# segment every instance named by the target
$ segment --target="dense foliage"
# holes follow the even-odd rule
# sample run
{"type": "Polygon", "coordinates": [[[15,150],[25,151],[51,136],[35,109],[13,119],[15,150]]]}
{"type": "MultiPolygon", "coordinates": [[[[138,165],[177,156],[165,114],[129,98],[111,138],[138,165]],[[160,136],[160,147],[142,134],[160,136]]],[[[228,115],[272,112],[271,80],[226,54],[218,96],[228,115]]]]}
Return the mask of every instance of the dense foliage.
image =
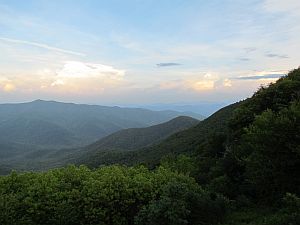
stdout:
{"type": "Polygon", "coordinates": [[[78,164],[85,164],[93,167],[98,165],[103,159],[103,154],[107,152],[110,153],[114,153],[119,150],[123,152],[130,151],[153,145],[158,143],[175,133],[192,127],[197,125],[200,121],[193,118],[185,116],[181,116],[173,119],[167,122],[152,126],[144,128],[133,128],[121,130],[101,139],[98,141],[86,147],[79,152],[77,158],[79,159],[75,161],[78,164]]]}
{"type": "Polygon", "coordinates": [[[91,170],[83,166],[79,167],[70,166],[63,169],[57,169],[42,173],[26,173],[20,174],[13,172],[8,176],[0,177],[0,224],[4,225],[15,224],[45,225],[62,224],[66,225],[101,224],[147,224],[150,219],[152,224],[161,224],[162,220],[169,224],[213,224],[221,220],[225,213],[227,201],[224,197],[204,190],[190,177],[178,173],[172,172],[168,169],[161,167],[154,171],[150,171],[144,167],[129,168],[122,166],[112,166],[91,170]]]}
{"type": "Polygon", "coordinates": [[[284,207],[287,197],[293,200],[295,205],[299,204],[300,186],[300,178],[299,174],[300,160],[300,69],[297,69],[267,87],[262,87],[250,98],[240,103],[239,107],[235,110],[224,132],[215,132],[198,150],[197,158],[198,172],[196,178],[198,182],[209,189],[221,193],[236,202],[236,206],[244,206],[247,212],[238,212],[236,217],[230,217],[230,224],[300,224],[300,207],[292,209],[284,207]],[[249,217],[249,223],[239,221],[239,215],[243,218],[249,217]]]}

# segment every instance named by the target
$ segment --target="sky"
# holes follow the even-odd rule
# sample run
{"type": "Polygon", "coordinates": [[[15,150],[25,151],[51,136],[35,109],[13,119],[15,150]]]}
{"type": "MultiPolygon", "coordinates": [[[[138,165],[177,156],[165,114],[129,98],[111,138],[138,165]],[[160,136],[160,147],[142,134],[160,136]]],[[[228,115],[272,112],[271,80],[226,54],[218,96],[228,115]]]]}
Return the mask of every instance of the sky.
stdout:
{"type": "Polygon", "coordinates": [[[234,102],[248,97],[262,85],[266,85],[300,65],[300,0],[209,0],[75,0],[0,0],[0,103],[31,101],[37,99],[54,100],[68,102],[101,104],[112,105],[168,103],[216,102],[234,102]]]}

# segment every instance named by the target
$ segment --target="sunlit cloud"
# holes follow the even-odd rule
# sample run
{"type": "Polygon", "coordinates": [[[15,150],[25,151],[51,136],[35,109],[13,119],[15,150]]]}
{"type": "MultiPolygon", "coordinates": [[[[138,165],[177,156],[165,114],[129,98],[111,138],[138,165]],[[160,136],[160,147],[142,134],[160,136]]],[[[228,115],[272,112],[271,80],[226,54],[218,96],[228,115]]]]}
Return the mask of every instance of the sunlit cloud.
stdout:
{"type": "Polygon", "coordinates": [[[125,70],[114,69],[116,68],[107,65],[92,63],[87,63],[75,61],[69,61],[64,64],[63,68],[56,72],[55,80],[51,83],[51,87],[56,87],[60,90],[73,91],[89,91],[93,92],[102,91],[110,88],[119,86],[122,82],[125,74],[125,70]]]}
{"type": "Polygon", "coordinates": [[[221,89],[225,87],[231,87],[232,85],[230,80],[229,79],[225,79],[219,76],[218,74],[214,73],[207,73],[205,74],[200,76],[188,78],[187,79],[175,80],[168,82],[164,82],[160,84],[160,89],[172,89],[191,90],[197,92],[204,92],[211,91],[217,89],[221,89]]]}
{"type": "Polygon", "coordinates": [[[33,74],[27,75],[23,73],[11,75],[10,80],[3,76],[0,79],[0,86],[4,92],[11,92],[16,90],[18,86],[18,91],[35,93],[34,92],[65,93],[81,94],[100,93],[106,90],[117,88],[124,83],[125,70],[120,70],[108,65],[93,63],[88,63],[76,61],[67,61],[61,68],[53,69],[45,69],[37,71],[33,74]]]}
{"type": "Polygon", "coordinates": [[[215,87],[216,81],[218,81],[220,79],[218,75],[216,74],[206,73],[201,79],[189,82],[190,87],[195,90],[198,91],[204,91],[213,90],[215,87]]]}
{"type": "Polygon", "coordinates": [[[194,90],[199,91],[203,91],[210,90],[214,89],[215,85],[215,82],[211,80],[202,80],[198,81],[191,83],[191,86],[194,90]]]}
{"type": "Polygon", "coordinates": [[[8,83],[9,84],[5,84],[3,88],[4,91],[6,92],[10,92],[14,91],[16,87],[12,84],[8,83]]]}
{"type": "Polygon", "coordinates": [[[231,80],[226,78],[225,80],[224,78],[223,85],[225,87],[231,87],[232,85],[232,84],[231,80]]]}
{"type": "Polygon", "coordinates": [[[99,78],[107,77],[113,80],[121,80],[126,72],[123,70],[116,69],[111,66],[101,64],[91,63],[87,63],[76,61],[69,61],[64,64],[64,65],[62,69],[57,72],[57,76],[60,78],[84,78],[101,77],[99,78]]]}
{"type": "Polygon", "coordinates": [[[13,82],[5,77],[0,77],[0,90],[4,91],[5,92],[13,92],[16,88],[16,86],[12,83],[13,82]]]}

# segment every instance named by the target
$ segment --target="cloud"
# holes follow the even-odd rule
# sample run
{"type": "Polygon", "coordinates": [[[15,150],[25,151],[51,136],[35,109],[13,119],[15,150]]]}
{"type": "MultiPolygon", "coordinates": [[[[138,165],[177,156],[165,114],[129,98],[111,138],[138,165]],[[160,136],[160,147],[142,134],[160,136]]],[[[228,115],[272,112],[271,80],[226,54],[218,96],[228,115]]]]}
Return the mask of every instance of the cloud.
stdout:
{"type": "Polygon", "coordinates": [[[51,83],[51,87],[57,88],[58,90],[72,92],[89,92],[99,92],[119,86],[122,82],[125,74],[124,70],[115,69],[114,67],[106,65],[93,63],[88,63],[76,61],[69,61],[64,64],[62,68],[56,72],[55,80],[51,83]]]}
{"type": "Polygon", "coordinates": [[[193,82],[191,85],[192,88],[197,91],[203,91],[210,90],[214,89],[215,85],[215,81],[211,80],[201,80],[199,81],[193,82]]]}
{"type": "Polygon", "coordinates": [[[15,85],[11,84],[12,83],[8,83],[3,86],[3,90],[6,92],[12,92],[16,89],[15,85]]]}
{"type": "Polygon", "coordinates": [[[2,37],[0,37],[0,40],[3,41],[11,43],[20,44],[28,45],[36,47],[45,49],[51,51],[53,51],[61,53],[74,55],[79,56],[85,56],[85,54],[77,52],[64,49],[55,47],[40,43],[27,41],[23,40],[14,39],[2,37]]]}
{"type": "Polygon", "coordinates": [[[117,92],[119,88],[126,86],[127,84],[124,80],[125,70],[120,70],[108,65],[94,63],[75,61],[68,61],[59,67],[53,68],[47,68],[35,71],[36,72],[28,74],[25,72],[19,72],[10,74],[6,74],[6,76],[0,76],[0,91],[7,92],[15,92],[27,94],[31,93],[34,94],[44,93],[57,94],[88,95],[96,95],[105,91],[109,93],[117,92]]]}
{"type": "Polygon", "coordinates": [[[287,12],[285,11],[292,12],[290,11],[298,12],[296,11],[300,10],[300,1],[298,0],[284,0],[286,1],[278,0],[265,0],[264,3],[264,7],[267,11],[276,12],[287,12]]]}
{"type": "Polygon", "coordinates": [[[11,80],[5,77],[0,76],[0,90],[4,91],[5,92],[13,92],[16,88],[16,87],[11,80]]]}
{"type": "Polygon", "coordinates": [[[89,63],[82,62],[78,61],[67,61],[61,70],[57,72],[58,77],[63,78],[80,78],[105,77],[109,77],[109,78],[117,80],[122,79],[126,71],[122,70],[116,69],[111,66],[101,64],[89,63]]]}
{"type": "Polygon", "coordinates": [[[241,61],[250,61],[250,59],[248,58],[242,57],[238,59],[241,61]]]}
{"type": "Polygon", "coordinates": [[[253,80],[270,79],[276,79],[281,77],[285,75],[286,74],[280,73],[272,73],[268,74],[258,75],[242,76],[234,78],[231,79],[240,80],[253,80]]]}
{"type": "Polygon", "coordinates": [[[224,87],[231,87],[232,85],[232,83],[230,79],[224,79],[223,84],[224,87]]]}
{"type": "Polygon", "coordinates": [[[169,62],[171,63],[160,63],[156,64],[158,68],[159,67],[167,67],[176,66],[183,65],[178,63],[173,63],[169,62]]]}
{"type": "Polygon", "coordinates": [[[280,58],[284,59],[289,58],[287,55],[283,55],[277,54],[269,53],[264,55],[267,57],[272,58],[280,58]]]}
{"type": "Polygon", "coordinates": [[[248,53],[258,50],[256,48],[252,47],[248,47],[243,49],[246,51],[244,52],[248,53]]]}
{"type": "Polygon", "coordinates": [[[180,79],[167,82],[162,82],[160,85],[160,89],[173,89],[188,90],[192,90],[196,92],[204,92],[213,90],[218,88],[227,87],[231,87],[231,82],[229,79],[225,79],[221,78],[218,74],[214,73],[206,73],[206,74],[199,76],[200,75],[193,77],[184,79],[180,79]]]}

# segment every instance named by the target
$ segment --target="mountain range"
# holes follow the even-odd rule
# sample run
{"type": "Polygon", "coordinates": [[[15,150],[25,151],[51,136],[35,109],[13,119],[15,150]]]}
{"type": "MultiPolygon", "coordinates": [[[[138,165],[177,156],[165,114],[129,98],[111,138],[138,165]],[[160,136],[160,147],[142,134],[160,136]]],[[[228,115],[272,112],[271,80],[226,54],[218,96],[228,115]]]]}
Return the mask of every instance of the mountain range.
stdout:
{"type": "MultiPolygon", "coordinates": [[[[61,154],[70,150],[79,149],[85,146],[91,147],[93,142],[95,146],[101,143],[106,143],[105,147],[112,145],[108,148],[123,148],[122,142],[130,142],[130,136],[135,136],[139,143],[133,142],[127,146],[130,150],[133,146],[142,147],[148,143],[157,142],[168,136],[168,135],[193,125],[199,121],[185,116],[191,115],[203,120],[203,116],[195,113],[183,113],[169,110],[161,111],[155,111],[139,108],[129,108],[113,107],[93,105],[84,105],[51,101],[37,100],[29,103],[11,104],[0,104],[0,155],[2,164],[16,165],[25,162],[32,166],[34,161],[45,159],[50,155],[60,150],[61,154]],[[167,122],[171,120],[164,128],[164,125],[156,127],[155,125],[167,122]],[[172,121],[174,118],[182,116],[182,118],[172,121]]],[[[27,168],[26,164],[23,168],[27,168]]]]}

